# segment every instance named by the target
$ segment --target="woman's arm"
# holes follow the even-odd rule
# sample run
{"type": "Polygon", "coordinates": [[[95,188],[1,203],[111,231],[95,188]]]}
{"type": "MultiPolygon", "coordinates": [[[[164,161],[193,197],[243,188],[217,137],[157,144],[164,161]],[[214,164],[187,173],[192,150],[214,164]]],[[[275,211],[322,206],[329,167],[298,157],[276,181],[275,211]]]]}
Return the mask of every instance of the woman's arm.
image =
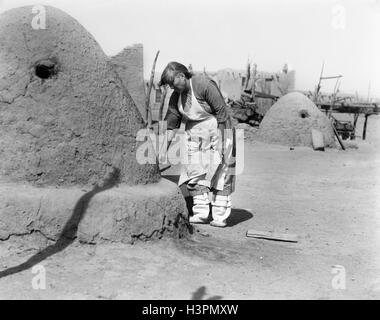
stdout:
{"type": "Polygon", "coordinates": [[[178,103],[179,95],[178,93],[174,91],[171,96],[169,101],[168,108],[166,115],[164,120],[166,121],[166,126],[168,130],[174,130],[179,128],[181,124],[182,116],[178,110],[178,103]]]}
{"type": "Polygon", "coordinates": [[[180,127],[182,118],[181,114],[179,113],[177,105],[178,105],[179,94],[175,92],[173,92],[171,96],[169,101],[168,110],[165,117],[167,139],[160,148],[159,153],[160,155],[164,155],[169,148],[172,141],[176,133],[176,130],[180,127]],[[163,150],[164,146],[166,146],[166,150],[163,150]]]}
{"type": "Polygon", "coordinates": [[[223,131],[225,129],[231,129],[232,127],[231,117],[224,99],[218,87],[214,81],[211,78],[207,83],[204,93],[204,98],[207,103],[211,108],[212,112],[215,114],[218,124],[218,128],[223,131]]]}
{"type": "Polygon", "coordinates": [[[212,111],[215,115],[217,120],[220,137],[220,143],[219,147],[222,154],[224,153],[225,141],[225,129],[232,129],[232,123],[230,114],[228,108],[222,95],[218,87],[215,82],[211,79],[208,80],[204,93],[204,98],[205,100],[211,108],[212,111]]]}

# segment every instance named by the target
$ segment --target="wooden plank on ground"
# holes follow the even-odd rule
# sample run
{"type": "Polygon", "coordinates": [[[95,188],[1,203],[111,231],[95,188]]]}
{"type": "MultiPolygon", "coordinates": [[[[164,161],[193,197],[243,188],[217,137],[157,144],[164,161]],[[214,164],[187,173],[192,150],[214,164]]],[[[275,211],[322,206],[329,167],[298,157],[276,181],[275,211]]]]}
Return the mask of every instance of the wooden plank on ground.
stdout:
{"type": "Polygon", "coordinates": [[[292,242],[298,242],[298,236],[295,234],[289,234],[274,232],[262,231],[254,230],[250,229],[252,230],[248,230],[246,236],[255,238],[279,241],[292,242]]]}

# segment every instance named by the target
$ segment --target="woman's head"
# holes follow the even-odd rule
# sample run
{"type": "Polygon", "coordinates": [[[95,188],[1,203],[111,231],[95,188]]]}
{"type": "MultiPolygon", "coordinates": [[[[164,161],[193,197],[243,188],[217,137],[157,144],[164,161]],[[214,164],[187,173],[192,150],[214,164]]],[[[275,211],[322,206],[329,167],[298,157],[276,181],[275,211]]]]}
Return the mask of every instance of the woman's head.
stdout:
{"type": "Polygon", "coordinates": [[[165,68],[162,74],[159,86],[168,85],[176,91],[181,92],[188,88],[188,80],[192,77],[192,73],[183,65],[177,62],[170,62],[165,68]]]}

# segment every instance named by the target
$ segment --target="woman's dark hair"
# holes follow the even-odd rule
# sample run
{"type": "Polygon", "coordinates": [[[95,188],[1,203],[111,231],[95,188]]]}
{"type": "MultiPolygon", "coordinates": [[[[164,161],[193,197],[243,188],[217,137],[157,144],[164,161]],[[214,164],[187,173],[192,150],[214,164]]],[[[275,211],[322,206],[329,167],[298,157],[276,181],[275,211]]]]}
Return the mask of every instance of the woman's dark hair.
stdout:
{"type": "Polygon", "coordinates": [[[192,77],[192,74],[184,65],[177,62],[170,62],[165,68],[162,74],[161,79],[159,83],[159,86],[163,86],[168,84],[172,84],[174,80],[174,77],[179,73],[183,73],[188,80],[192,77]]]}

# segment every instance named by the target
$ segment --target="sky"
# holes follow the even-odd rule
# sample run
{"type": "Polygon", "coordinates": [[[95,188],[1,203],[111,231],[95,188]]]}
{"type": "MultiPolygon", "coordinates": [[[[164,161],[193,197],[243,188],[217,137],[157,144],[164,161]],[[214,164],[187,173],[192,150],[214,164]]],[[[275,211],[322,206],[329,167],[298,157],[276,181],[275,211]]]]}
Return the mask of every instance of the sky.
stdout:
{"type": "MultiPolygon", "coordinates": [[[[237,0],[49,0],[41,1],[19,0],[0,0],[0,12],[19,6],[34,4],[51,5],[63,10],[78,20],[97,40],[107,55],[115,55],[126,46],[137,43],[144,44],[144,74],[148,79],[156,52],[161,50],[155,70],[161,71],[169,61],[178,61],[186,65],[192,63],[193,69],[213,71],[226,68],[245,69],[248,60],[256,63],[261,71],[275,72],[280,71],[286,62],[296,73],[296,90],[314,90],[319,78],[323,60],[325,65],[324,76],[343,75],[339,91],[367,97],[369,91],[371,97],[380,97],[380,0],[347,0],[343,1],[329,0],[237,0]]],[[[322,91],[332,91],[335,83],[332,79],[322,82],[322,91]]]]}

